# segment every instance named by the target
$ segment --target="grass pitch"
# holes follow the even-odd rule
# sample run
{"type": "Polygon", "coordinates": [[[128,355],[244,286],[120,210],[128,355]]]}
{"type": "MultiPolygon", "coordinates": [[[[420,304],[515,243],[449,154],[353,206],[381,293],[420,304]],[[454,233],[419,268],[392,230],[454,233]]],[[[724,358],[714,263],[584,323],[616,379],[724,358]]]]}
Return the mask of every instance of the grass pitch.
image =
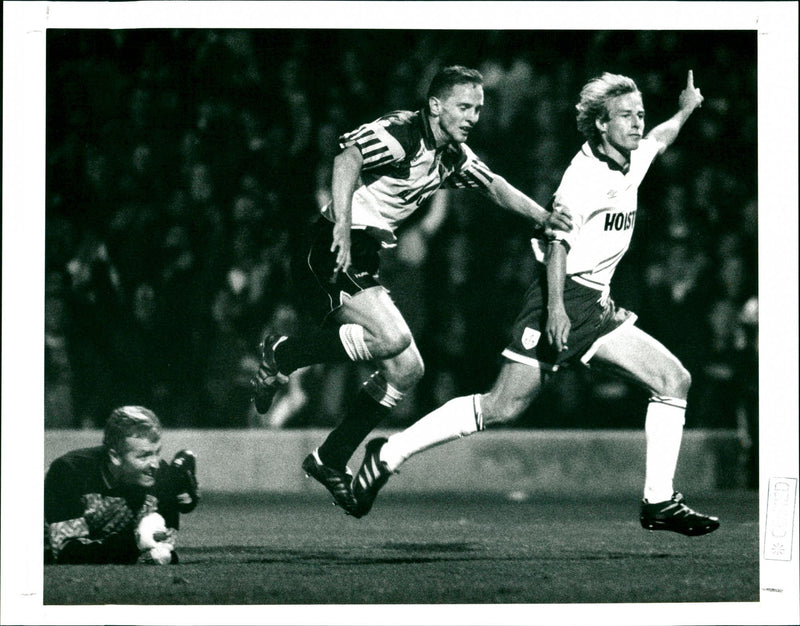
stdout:
{"type": "Polygon", "coordinates": [[[518,501],[492,496],[382,494],[371,513],[360,521],[342,514],[321,487],[315,496],[235,496],[208,494],[194,514],[184,517],[179,546],[180,564],[173,566],[46,566],[44,570],[44,601],[45,605],[146,604],[398,604],[750,602],[759,600],[759,561],[758,500],[755,492],[735,492],[688,500],[695,509],[721,517],[721,528],[708,536],[689,538],[671,533],[643,531],[638,523],[638,499],[579,501],[549,496],[518,501]]]}

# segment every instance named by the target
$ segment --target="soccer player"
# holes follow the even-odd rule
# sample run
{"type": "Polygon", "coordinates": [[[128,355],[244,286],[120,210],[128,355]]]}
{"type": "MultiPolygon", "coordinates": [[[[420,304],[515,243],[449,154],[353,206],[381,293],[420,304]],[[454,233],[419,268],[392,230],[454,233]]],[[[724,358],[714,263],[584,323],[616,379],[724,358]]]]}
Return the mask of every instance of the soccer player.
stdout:
{"type": "Polygon", "coordinates": [[[673,479],[682,437],[690,374],[661,343],[634,326],[636,315],[615,305],[610,296],[610,283],[616,267],[630,244],[636,217],[638,188],[653,159],[671,145],[690,115],[704,100],[689,70],[686,86],[680,94],[677,114],[644,136],[645,114],[641,93],[632,78],[606,73],[589,81],[582,89],[577,107],[577,124],[586,141],[565,172],[553,200],[555,209],[568,207],[575,225],[570,233],[558,233],[549,241],[534,240],[534,249],[541,266],[512,330],[512,341],[503,353],[506,360],[490,393],[454,398],[400,433],[370,441],[352,487],[362,516],[369,511],[379,490],[407,458],[430,447],[483,430],[486,425],[514,420],[529,406],[545,384],[560,367],[579,362],[606,367],[647,390],[651,393],[645,420],[647,467],[639,520],[644,528],[693,535],[709,534],[719,526],[719,519],[695,512],[684,504],[682,495],[673,491],[673,479]]]}
{"type": "Polygon", "coordinates": [[[170,465],[160,458],[161,444],[161,425],[156,415],[147,408],[136,406],[124,406],[114,410],[106,423],[102,445],[69,452],[53,461],[46,474],[44,487],[45,563],[157,563],[178,562],[174,549],[180,515],[193,511],[199,502],[195,455],[186,449],[178,452],[170,465]],[[143,527],[155,518],[157,522],[147,530],[143,527]]]}
{"type": "Polygon", "coordinates": [[[301,464],[305,472],[323,484],[346,513],[357,514],[351,487],[352,474],[346,465],[353,452],[423,375],[424,364],[407,324],[378,278],[380,249],[396,246],[395,228],[442,187],[477,189],[502,207],[528,217],[546,229],[568,229],[571,224],[568,214],[550,213],[492,171],[464,144],[479,118],[484,99],[481,73],[461,66],[450,66],[438,71],[429,88],[426,108],[418,111],[395,111],[340,137],[341,152],[333,159],[332,200],[323,210],[308,257],[308,264],[318,283],[329,313],[322,328],[296,336],[267,335],[261,345],[262,361],[259,372],[252,380],[256,410],[266,412],[278,388],[286,383],[291,371],[315,363],[352,361],[374,363],[375,369],[359,390],[346,416],[318,448],[309,454],[301,464]]]}

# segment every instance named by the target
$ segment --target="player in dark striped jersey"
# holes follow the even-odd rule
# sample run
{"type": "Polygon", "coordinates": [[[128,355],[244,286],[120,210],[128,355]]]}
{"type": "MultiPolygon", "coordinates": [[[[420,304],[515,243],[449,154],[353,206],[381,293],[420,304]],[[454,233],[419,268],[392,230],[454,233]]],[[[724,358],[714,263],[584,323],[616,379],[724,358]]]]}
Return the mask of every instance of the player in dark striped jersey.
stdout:
{"type": "Polygon", "coordinates": [[[262,365],[253,381],[255,406],[260,413],[267,411],[275,393],[293,371],[309,364],[350,360],[373,363],[376,371],[364,382],[346,416],[321,445],[304,459],[303,469],[326,486],[346,512],[354,514],[356,509],[350,486],[351,474],[346,464],[357,447],[423,375],[424,364],[407,324],[378,278],[380,248],[395,246],[395,228],[442,187],[476,189],[500,206],[523,215],[549,230],[571,228],[568,213],[548,212],[487,167],[464,143],[478,120],[484,100],[481,73],[461,66],[450,66],[439,71],[430,84],[426,108],[415,112],[398,110],[340,137],[341,151],[333,161],[332,202],[324,208],[307,261],[328,303],[328,324],[315,331],[292,337],[268,335],[262,344],[262,365]]]}
{"type": "Polygon", "coordinates": [[[577,106],[579,128],[587,140],[566,171],[554,198],[554,209],[569,209],[575,227],[568,233],[556,233],[551,243],[534,240],[534,250],[542,264],[513,328],[511,343],[502,354],[507,358],[491,392],[452,399],[405,430],[387,439],[374,439],[367,444],[365,459],[353,484],[359,515],[368,512],[382,484],[412,455],[439,444],[483,430],[487,424],[514,420],[528,407],[555,371],[574,362],[590,363],[607,368],[646,389],[651,395],[645,422],[647,445],[646,477],[639,521],[646,528],[700,536],[718,528],[719,519],[690,510],[672,487],[682,435],[691,376],[677,359],[660,343],[633,325],[637,316],[615,305],[610,296],[610,281],[631,240],[635,220],[638,188],[654,158],[672,144],[690,115],[704,100],[689,70],[686,87],[679,96],[679,112],[644,136],[644,108],[641,94],[631,78],[607,73],[586,83],[577,106]]]}
{"type": "Polygon", "coordinates": [[[165,562],[177,560],[174,550],[180,515],[193,511],[199,500],[194,453],[185,450],[178,452],[171,464],[161,459],[161,428],[158,418],[148,409],[136,406],[124,406],[114,410],[106,423],[102,445],[70,452],[53,461],[46,474],[44,487],[45,563],[153,563],[151,549],[162,553],[165,562]],[[143,538],[137,531],[140,521],[155,512],[163,518],[162,536],[143,538]]]}

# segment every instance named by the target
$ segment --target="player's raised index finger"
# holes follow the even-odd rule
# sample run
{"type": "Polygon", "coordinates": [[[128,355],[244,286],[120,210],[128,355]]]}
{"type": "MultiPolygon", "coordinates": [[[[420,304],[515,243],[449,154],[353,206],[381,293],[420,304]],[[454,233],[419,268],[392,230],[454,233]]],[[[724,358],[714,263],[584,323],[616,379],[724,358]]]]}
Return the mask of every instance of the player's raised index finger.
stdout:
{"type": "Polygon", "coordinates": [[[689,69],[691,70],[688,70],[687,83],[687,87],[692,88],[694,87],[693,78],[693,70],[689,69]]]}

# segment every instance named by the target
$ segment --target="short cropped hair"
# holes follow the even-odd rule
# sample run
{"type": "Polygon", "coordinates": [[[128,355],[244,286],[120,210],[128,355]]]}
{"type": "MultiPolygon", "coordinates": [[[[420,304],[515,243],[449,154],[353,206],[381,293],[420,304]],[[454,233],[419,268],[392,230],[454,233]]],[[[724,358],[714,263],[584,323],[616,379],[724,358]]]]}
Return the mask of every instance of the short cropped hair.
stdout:
{"type": "Polygon", "coordinates": [[[483,75],[477,70],[458,65],[454,65],[441,68],[434,77],[430,84],[427,95],[428,99],[432,97],[441,98],[445,97],[455,85],[468,84],[483,85],[483,75]]]}
{"type": "Polygon", "coordinates": [[[113,449],[119,452],[123,452],[125,441],[127,437],[145,438],[152,442],[158,441],[161,437],[161,424],[154,412],[144,407],[138,406],[123,406],[113,410],[105,425],[103,440],[103,445],[107,450],[113,449]]]}
{"type": "Polygon", "coordinates": [[[608,101],[612,98],[630,93],[638,93],[639,89],[634,81],[626,76],[606,72],[599,76],[594,78],[585,84],[580,93],[580,100],[576,106],[577,112],[577,126],[580,133],[592,143],[599,143],[601,138],[595,123],[596,120],[604,121],[608,119],[609,112],[607,106],[608,101]]]}

